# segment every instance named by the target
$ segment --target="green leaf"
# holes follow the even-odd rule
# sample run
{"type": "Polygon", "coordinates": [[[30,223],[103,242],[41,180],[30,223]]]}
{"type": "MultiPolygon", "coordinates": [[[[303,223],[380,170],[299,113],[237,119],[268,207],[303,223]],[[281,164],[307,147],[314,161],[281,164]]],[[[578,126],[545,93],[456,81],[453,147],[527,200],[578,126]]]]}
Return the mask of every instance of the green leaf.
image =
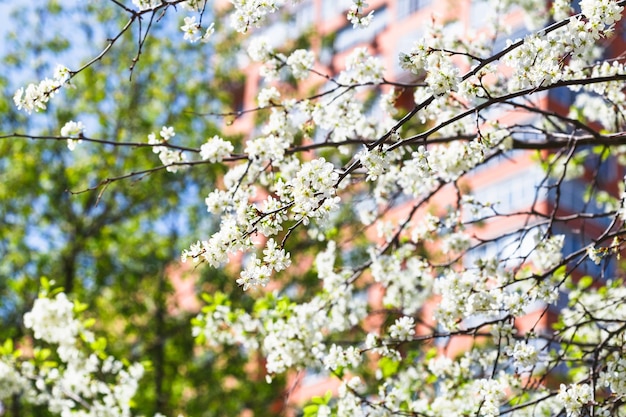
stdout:
{"type": "Polygon", "coordinates": [[[52,353],[50,349],[46,348],[39,348],[34,350],[34,359],[37,361],[42,362],[46,360],[51,354],[52,353]]]}
{"type": "Polygon", "coordinates": [[[565,277],[567,270],[567,266],[565,265],[563,265],[559,267],[553,272],[553,277],[560,281],[561,280],[565,277]]]}
{"type": "Polygon", "coordinates": [[[332,392],[329,390],[325,393],[324,398],[324,404],[329,404],[330,401],[332,397],[332,392]]]}
{"type": "Polygon", "coordinates": [[[88,309],[88,305],[77,300],[75,301],[74,302],[74,306],[73,311],[77,314],[79,314],[87,310],[88,309]]]}
{"type": "Polygon", "coordinates": [[[52,284],[50,280],[46,277],[44,276],[40,278],[40,284],[42,288],[44,294],[47,294],[50,290],[52,284]]]}
{"type": "Polygon", "coordinates": [[[102,337],[98,337],[94,342],[92,342],[90,347],[95,351],[98,352],[104,352],[107,346],[107,342],[106,338],[102,337]]]}
{"type": "Polygon", "coordinates": [[[199,345],[203,345],[206,341],[206,336],[204,332],[200,332],[196,337],[195,340],[195,344],[199,345]]]}
{"type": "Polygon", "coordinates": [[[90,318],[88,319],[83,321],[83,326],[86,328],[90,328],[94,326],[96,322],[96,319],[94,318],[90,318]]]}
{"type": "Polygon", "coordinates": [[[319,408],[319,405],[315,404],[311,404],[304,407],[303,412],[305,417],[312,417],[316,416],[319,408]]]}
{"type": "Polygon", "coordinates": [[[10,339],[5,340],[2,347],[2,353],[7,355],[12,353],[14,348],[13,340],[9,338],[10,339]]]}
{"type": "Polygon", "coordinates": [[[397,372],[399,368],[400,362],[392,359],[388,357],[384,357],[380,359],[378,364],[379,368],[382,372],[384,378],[389,377],[397,372]]]}
{"type": "Polygon", "coordinates": [[[592,285],[594,280],[591,276],[586,275],[581,278],[578,282],[577,287],[581,290],[587,289],[588,288],[592,285]]]}
{"type": "Polygon", "coordinates": [[[426,352],[424,360],[429,361],[439,356],[439,352],[437,348],[431,348],[426,352]]]}

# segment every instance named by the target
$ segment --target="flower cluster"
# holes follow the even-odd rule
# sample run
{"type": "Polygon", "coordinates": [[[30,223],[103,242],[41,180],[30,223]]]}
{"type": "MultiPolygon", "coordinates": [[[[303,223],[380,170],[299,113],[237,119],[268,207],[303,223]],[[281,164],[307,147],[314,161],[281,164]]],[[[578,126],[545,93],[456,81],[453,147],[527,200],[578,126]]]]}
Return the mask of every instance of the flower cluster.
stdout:
{"type": "Polygon", "coordinates": [[[414,73],[419,75],[424,70],[426,74],[426,83],[428,86],[428,92],[436,96],[447,94],[458,89],[458,85],[461,80],[460,71],[456,65],[452,62],[452,57],[446,52],[448,45],[442,40],[445,39],[441,34],[441,27],[433,25],[429,29],[427,36],[415,42],[412,49],[408,54],[404,53],[400,54],[400,63],[401,67],[414,73]]]}
{"type": "Polygon", "coordinates": [[[395,340],[405,341],[410,339],[415,333],[415,327],[414,318],[407,316],[403,316],[395,321],[395,322],[389,329],[389,333],[391,338],[395,340]]]}
{"type": "Polygon", "coordinates": [[[267,107],[273,104],[276,104],[280,102],[280,94],[276,87],[272,86],[270,87],[261,89],[257,96],[257,100],[260,107],[267,107]]]}
{"type": "Polygon", "coordinates": [[[346,84],[356,84],[381,83],[383,80],[383,74],[384,68],[381,60],[370,55],[367,48],[355,48],[353,52],[346,58],[346,69],[339,78],[339,82],[346,84]]]}
{"type": "Polygon", "coordinates": [[[408,244],[401,247],[390,255],[381,255],[372,250],[370,254],[372,262],[371,272],[376,282],[381,283],[386,290],[382,300],[385,305],[402,309],[404,314],[415,314],[426,300],[431,292],[433,282],[431,269],[425,260],[414,255],[415,246],[408,244]]]}
{"type": "Polygon", "coordinates": [[[211,36],[215,32],[214,25],[212,22],[206,30],[204,34],[201,34],[201,27],[200,23],[196,21],[195,15],[190,17],[184,17],[184,25],[179,28],[184,32],[184,39],[192,43],[200,41],[204,43],[208,42],[211,36]]]}
{"type": "Polygon", "coordinates": [[[364,28],[368,26],[373,19],[374,11],[371,11],[366,15],[363,14],[366,8],[369,6],[368,3],[363,0],[352,0],[351,6],[347,14],[347,18],[353,26],[353,28],[364,28]]]}
{"type": "Polygon", "coordinates": [[[590,403],[593,399],[593,392],[591,386],[588,384],[585,383],[581,384],[572,384],[568,386],[564,384],[561,384],[557,398],[566,409],[568,417],[578,417],[583,415],[583,407],[590,403]]]}
{"type": "Polygon", "coordinates": [[[555,20],[563,20],[569,18],[569,17],[573,11],[571,7],[571,1],[567,0],[555,0],[552,5],[552,14],[555,20]]]}
{"type": "Polygon", "coordinates": [[[562,250],[565,238],[565,235],[554,235],[538,243],[533,255],[533,264],[542,272],[547,271],[557,266],[561,262],[562,256],[562,250]]]}
{"type": "Polygon", "coordinates": [[[153,152],[159,155],[159,157],[168,172],[176,172],[185,166],[179,164],[188,161],[185,153],[179,150],[174,150],[166,146],[162,146],[162,144],[167,143],[175,134],[173,127],[169,127],[163,126],[159,134],[160,138],[159,140],[153,132],[148,135],[148,142],[152,147],[153,152]]]}
{"type": "Polygon", "coordinates": [[[417,151],[412,153],[412,158],[406,161],[397,176],[397,182],[405,193],[417,197],[429,192],[439,185],[440,181],[447,182],[453,181],[483,161],[486,155],[491,151],[486,142],[477,140],[466,143],[454,142],[447,146],[435,146],[428,149],[424,146],[420,146],[417,151]]]}
{"type": "MultiPolygon", "coordinates": [[[[36,346],[43,340],[52,350],[57,357],[50,357],[47,361],[37,360],[37,353],[34,360],[23,359],[18,352],[8,352],[5,345],[0,359],[0,400],[4,400],[18,394],[25,403],[47,408],[51,414],[66,415],[127,417],[131,415],[130,410],[132,398],[138,389],[138,382],[143,374],[143,367],[139,364],[125,364],[100,350],[93,350],[89,345],[94,342],[94,336],[85,329],[85,325],[75,315],[76,306],[62,292],[53,297],[40,296],[35,302],[31,310],[24,315],[24,326],[33,331],[36,346]]],[[[37,347],[34,352],[41,351],[37,347]]]]}
{"type": "Polygon", "coordinates": [[[622,398],[626,397],[626,378],[623,376],[626,375],[626,358],[618,352],[615,352],[609,356],[606,365],[606,369],[600,373],[599,384],[609,388],[618,398],[622,398]]]}
{"type": "Polygon", "coordinates": [[[366,181],[376,181],[380,175],[382,175],[390,165],[389,157],[387,153],[378,149],[368,150],[367,148],[355,155],[355,159],[359,161],[366,170],[367,174],[366,181]]]}
{"type": "Polygon", "coordinates": [[[217,292],[206,296],[207,305],[200,314],[196,316],[192,322],[192,333],[194,337],[200,339],[210,347],[216,348],[224,345],[231,346],[240,345],[248,350],[258,349],[259,345],[257,339],[254,337],[256,333],[261,331],[262,323],[257,318],[253,318],[249,313],[241,309],[233,309],[224,293],[217,292]]]}
{"type": "Polygon", "coordinates": [[[335,196],[335,186],[339,175],[335,172],[333,164],[328,162],[323,157],[303,164],[301,169],[293,180],[289,181],[287,185],[291,191],[293,202],[292,212],[295,214],[297,220],[302,220],[306,224],[309,218],[325,218],[328,214],[336,209],[339,198],[335,196]]]}
{"type": "Polygon", "coordinates": [[[592,63],[595,58],[594,54],[594,44],[599,38],[609,35],[616,21],[620,18],[623,7],[618,5],[617,1],[609,0],[583,0],[580,4],[584,17],[570,18],[566,26],[549,33],[540,33],[528,35],[524,40],[523,44],[510,53],[506,55],[503,62],[515,71],[509,81],[509,89],[513,91],[526,88],[532,88],[551,84],[563,78],[574,78],[582,76],[582,70],[592,63]],[[563,59],[568,56],[572,56],[571,60],[566,67],[563,59]],[[541,65],[535,64],[541,61],[541,65]]]}
{"type": "Polygon", "coordinates": [[[231,15],[231,26],[237,31],[243,33],[254,27],[259,27],[261,23],[268,14],[276,12],[285,3],[281,0],[272,0],[268,1],[264,0],[253,0],[251,1],[235,0],[231,2],[235,8],[235,12],[231,15]]]}
{"type": "Polygon", "coordinates": [[[517,341],[513,347],[507,347],[506,353],[514,360],[513,366],[517,369],[528,369],[533,367],[537,364],[538,358],[538,353],[535,347],[523,341],[517,341]]]}
{"type": "Polygon", "coordinates": [[[362,360],[361,353],[358,348],[351,346],[345,349],[339,345],[333,344],[323,359],[325,368],[335,371],[338,368],[350,367],[355,368],[360,364],[362,360]]]}
{"type": "Polygon", "coordinates": [[[312,51],[310,51],[303,49],[296,50],[287,58],[286,63],[290,68],[294,77],[299,80],[306,79],[309,75],[309,70],[313,67],[315,60],[315,56],[312,51]]]}
{"type": "Polygon", "coordinates": [[[266,61],[272,58],[273,52],[273,48],[270,46],[269,41],[266,37],[261,36],[257,36],[252,38],[248,47],[247,52],[250,57],[253,61],[260,62],[266,61]]]}
{"type": "Polygon", "coordinates": [[[53,78],[46,78],[37,84],[30,83],[26,88],[21,88],[17,90],[13,98],[15,104],[18,110],[23,110],[30,114],[33,111],[37,112],[41,110],[45,110],[47,106],[47,102],[56,94],[61,87],[69,81],[71,75],[69,70],[60,64],[55,70],[53,78]]]}
{"type": "Polygon", "coordinates": [[[207,160],[213,163],[221,162],[225,158],[231,155],[234,150],[233,146],[230,142],[223,139],[216,135],[209,139],[201,146],[200,151],[200,156],[202,160],[207,160]]]}
{"type": "Polygon", "coordinates": [[[26,328],[33,330],[35,339],[40,339],[46,342],[56,344],[66,344],[71,345],[75,343],[78,334],[80,330],[80,324],[74,317],[73,310],[74,304],[68,300],[64,293],[59,293],[55,299],[43,298],[38,298],[35,302],[31,311],[24,315],[24,324],[26,328]]]}
{"type": "Polygon", "coordinates": [[[75,150],[77,144],[81,143],[83,140],[75,138],[80,138],[83,134],[85,127],[82,122],[68,121],[61,129],[60,134],[64,137],[68,137],[67,142],[68,149],[71,151],[75,150]]]}
{"type": "Polygon", "coordinates": [[[623,7],[619,5],[617,1],[613,0],[581,0],[580,5],[582,13],[588,20],[586,27],[587,30],[591,32],[591,36],[595,37],[600,34],[595,30],[599,31],[613,28],[616,22],[620,20],[623,7]]]}
{"type": "Polygon", "coordinates": [[[11,398],[15,395],[23,395],[30,392],[30,383],[26,377],[20,373],[20,371],[12,361],[9,361],[4,358],[0,358],[0,402],[11,398]]]}
{"type": "Polygon", "coordinates": [[[495,417],[500,415],[500,405],[502,400],[505,396],[505,391],[507,387],[499,379],[479,379],[475,384],[478,389],[478,393],[482,398],[483,402],[481,408],[481,415],[488,417],[495,417]]]}
{"type": "Polygon", "coordinates": [[[238,285],[242,286],[244,291],[251,287],[255,287],[259,285],[266,286],[269,281],[273,271],[279,272],[287,268],[291,265],[290,254],[286,253],[284,249],[278,247],[277,243],[273,239],[269,239],[263,250],[264,255],[263,259],[257,259],[255,253],[251,256],[246,267],[241,271],[240,278],[236,280],[238,285]]]}

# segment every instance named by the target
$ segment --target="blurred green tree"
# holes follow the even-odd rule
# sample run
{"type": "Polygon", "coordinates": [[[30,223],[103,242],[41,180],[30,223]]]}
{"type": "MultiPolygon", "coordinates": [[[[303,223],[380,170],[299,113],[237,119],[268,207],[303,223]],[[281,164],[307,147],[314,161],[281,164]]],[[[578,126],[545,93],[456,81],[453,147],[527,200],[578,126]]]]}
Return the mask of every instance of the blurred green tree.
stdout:
{"type": "MultiPolygon", "coordinates": [[[[119,357],[151,363],[135,401],[141,413],[187,414],[197,416],[235,415],[247,408],[254,409],[256,415],[270,415],[267,404],[279,396],[274,385],[252,392],[250,386],[236,382],[250,377],[241,366],[248,360],[238,351],[224,352],[222,356],[195,355],[190,320],[196,312],[177,305],[168,273],[179,267],[171,261],[177,258],[179,249],[188,243],[191,227],[212,227],[197,211],[199,190],[208,189],[221,173],[214,165],[179,177],[162,170],[150,147],[119,146],[123,143],[145,143],[153,125],[174,126],[178,135],[202,138],[218,133],[211,118],[197,118],[197,109],[220,109],[230,107],[228,92],[217,87],[223,74],[234,72],[228,65],[229,54],[237,50],[232,43],[219,52],[223,65],[170,43],[167,28],[146,32],[125,34],[97,66],[85,70],[72,89],[45,113],[27,119],[17,113],[10,102],[0,101],[0,132],[16,132],[0,139],[0,216],[3,220],[0,237],[0,339],[19,339],[23,333],[22,317],[37,296],[40,276],[47,276],[89,306],[89,316],[98,317],[98,331],[104,333],[110,342],[107,350],[119,357]],[[68,120],[85,120],[87,136],[101,140],[101,146],[79,146],[69,153],[65,141],[44,140],[57,134],[68,120]],[[106,179],[144,171],[128,180],[108,183],[106,179]],[[27,140],[19,136],[27,128],[30,137],[40,135],[40,140],[27,140]],[[136,184],[149,175],[149,183],[136,184]],[[104,181],[106,185],[95,190],[91,189],[104,181]]],[[[10,20],[14,23],[4,45],[3,65],[6,70],[0,84],[7,98],[26,77],[35,78],[51,71],[47,63],[56,61],[51,56],[66,56],[74,62],[84,61],[83,46],[104,45],[110,33],[117,31],[124,16],[115,16],[116,8],[96,8],[95,4],[68,3],[49,0],[18,7],[10,20]],[[71,30],[50,30],[73,23],[71,30]]],[[[16,398],[4,407],[13,416],[46,415],[45,409],[30,409],[16,398]]],[[[212,288],[230,292],[236,284],[212,276],[212,288]]],[[[192,271],[199,286],[203,283],[200,274],[192,271]]],[[[235,298],[243,296],[234,287],[235,298]]]]}

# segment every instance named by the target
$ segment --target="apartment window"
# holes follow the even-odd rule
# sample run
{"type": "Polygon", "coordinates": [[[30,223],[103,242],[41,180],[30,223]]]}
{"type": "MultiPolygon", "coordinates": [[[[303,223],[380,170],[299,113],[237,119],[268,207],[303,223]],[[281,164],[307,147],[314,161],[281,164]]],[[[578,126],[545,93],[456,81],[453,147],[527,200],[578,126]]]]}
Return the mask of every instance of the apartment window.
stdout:
{"type": "Polygon", "coordinates": [[[399,0],[397,4],[398,12],[398,18],[403,18],[415,13],[415,12],[428,6],[431,4],[432,0],[399,0]]]}
{"type": "Polygon", "coordinates": [[[341,13],[349,9],[352,3],[352,0],[323,0],[322,5],[322,18],[326,20],[332,18],[341,13]]]}
{"type": "MultiPolygon", "coordinates": [[[[494,209],[499,213],[507,214],[515,212],[531,205],[538,193],[542,198],[542,191],[539,187],[544,175],[543,170],[538,167],[534,167],[513,178],[508,178],[497,183],[477,188],[473,193],[474,197],[479,201],[484,203],[488,202],[492,204],[494,209]]],[[[482,209],[474,217],[471,212],[465,214],[474,220],[482,218],[493,214],[492,209],[482,209]]]]}
{"type": "Polygon", "coordinates": [[[314,24],[314,9],[312,1],[306,1],[299,5],[295,10],[295,25],[298,31],[301,32],[307,29],[314,24]]]}
{"type": "MultiPolygon", "coordinates": [[[[500,260],[499,267],[507,269],[517,267],[529,257],[536,245],[535,236],[542,230],[539,228],[535,228],[526,232],[516,232],[509,235],[495,239],[489,240],[469,250],[465,255],[463,259],[464,265],[469,268],[474,267],[479,260],[483,261],[490,258],[496,258],[500,260]]],[[[485,239],[486,235],[481,237],[485,239]]]]}
{"type": "Polygon", "coordinates": [[[472,29],[477,29],[484,26],[487,20],[487,17],[493,14],[493,9],[489,2],[485,0],[472,0],[470,7],[470,24],[472,29]]]}
{"type": "Polygon", "coordinates": [[[293,30],[292,24],[288,22],[279,21],[275,21],[260,29],[259,29],[254,32],[254,36],[262,37],[266,38],[269,45],[274,48],[278,47],[287,39],[293,39],[294,36],[297,36],[297,32],[293,30]]]}
{"type": "Polygon", "coordinates": [[[609,186],[618,180],[617,164],[615,158],[607,155],[606,153],[602,156],[593,152],[593,147],[588,147],[589,151],[589,155],[585,160],[585,166],[588,171],[596,173],[597,179],[600,185],[609,186]]]}
{"type": "MultiPolygon", "coordinates": [[[[608,215],[602,216],[602,214],[607,213],[609,210],[605,203],[597,201],[597,195],[594,193],[589,201],[585,195],[588,187],[587,182],[579,179],[573,179],[575,180],[565,181],[561,184],[561,194],[558,201],[559,208],[574,213],[586,213],[598,216],[592,222],[599,227],[606,228],[611,224],[612,217],[608,215]]],[[[605,163],[599,168],[595,168],[598,173],[598,178],[609,178],[611,171],[611,167],[605,163]]],[[[550,200],[556,205],[556,191],[550,191],[550,200]]],[[[611,181],[606,182],[608,185],[611,181]]]]}
{"type": "Polygon", "coordinates": [[[301,386],[305,387],[323,382],[327,382],[331,378],[331,374],[327,370],[319,368],[320,369],[314,368],[306,368],[306,369],[300,382],[301,386]]]}
{"type": "Polygon", "coordinates": [[[504,50],[507,45],[507,41],[511,40],[515,41],[523,38],[531,32],[524,26],[520,26],[511,35],[507,35],[501,34],[503,35],[498,36],[494,43],[492,51],[495,53],[504,50]]]}
{"type": "Polygon", "coordinates": [[[549,95],[551,99],[555,101],[559,104],[563,106],[569,106],[573,104],[575,100],[577,93],[573,91],[567,87],[558,87],[549,91],[549,95]]]}

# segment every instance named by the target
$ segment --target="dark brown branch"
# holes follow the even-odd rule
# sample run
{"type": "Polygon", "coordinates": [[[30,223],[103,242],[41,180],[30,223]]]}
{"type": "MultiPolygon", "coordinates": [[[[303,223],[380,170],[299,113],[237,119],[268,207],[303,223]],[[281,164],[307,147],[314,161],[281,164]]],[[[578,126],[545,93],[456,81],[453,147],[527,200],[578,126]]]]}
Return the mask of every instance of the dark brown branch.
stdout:
{"type": "Polygon", "coordinates": [[[74,140],[81,140],[87,142],[91,142],[106,145],[121,147],[128,147],[139,148],[144,147],[151,148],[160,146],[172,149],[196,153],[200,153],[199,149],[175,145],[165,141],[157,144],[152,144],[145,142],[120,142],[111,140],[87,137],[82,135],[78,138],[74,137],[46,135],[33,135],[15,132],[11,134],[0,135],[0,140],[3,139],[19,138],[36,140],[64,141],[69,139],[74,140]]]}
{"type": "MultiPolygon", "coordinates": [[[[616,81],[626,81],[626,75],[616,75],[612,76],[590,78],[565,80],[546,86],[530,88],[498,97],[492,98],[472,108],[458,114],[424,132],[395,143],[389,147],[389,151],[408,144],[427,140],[427,138],[445,127],[475,113],[483,110],[497,103],[503,103],[516,98],[530,95],[534,93],[572,85],[587,85],[605,82],[616,81]]],[[[390,132],[381,139],[388,137],[390,132]]],[[[429,99],[434,101],[434,96],[429,99]]],[[[400,122],[404,123],[404,117],[400,122]]]]}

